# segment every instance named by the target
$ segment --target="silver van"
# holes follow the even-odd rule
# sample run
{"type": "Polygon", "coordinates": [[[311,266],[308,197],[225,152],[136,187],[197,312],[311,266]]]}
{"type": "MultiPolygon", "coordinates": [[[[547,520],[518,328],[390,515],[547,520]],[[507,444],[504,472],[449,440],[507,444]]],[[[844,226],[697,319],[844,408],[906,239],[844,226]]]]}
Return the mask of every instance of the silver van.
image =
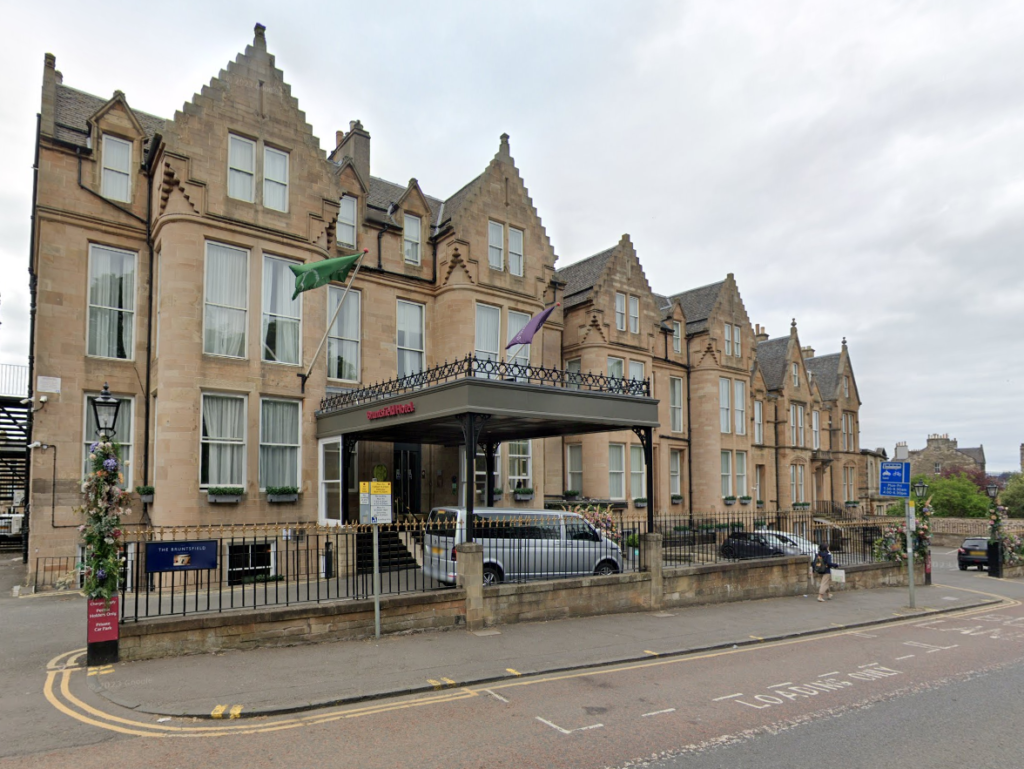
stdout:
{"type": "MultiPolygon", "coordinates": [[[[474,540],[483,546],[483,577],[485,586],[506,581],[540,580],[589,575],[608,575],[623,572],[622,554],[618,545],[605,537],[578,514],[569,512],[478,508],[474,510],[474,540]]],[[[447,585],[456,584],[456,546],[464,541],[466,516],[465,507],[436,507],[430,512],[424,532],[423,573],[427,577],[447,585]]]]}

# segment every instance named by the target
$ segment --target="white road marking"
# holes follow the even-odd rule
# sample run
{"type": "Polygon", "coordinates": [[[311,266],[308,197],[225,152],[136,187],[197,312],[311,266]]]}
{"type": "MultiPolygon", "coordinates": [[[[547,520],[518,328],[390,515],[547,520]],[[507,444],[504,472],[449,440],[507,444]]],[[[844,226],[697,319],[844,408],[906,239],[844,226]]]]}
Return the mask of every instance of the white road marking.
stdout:
{"type": "Polygon", "coordinates": [[[663,710],[642,714],[642,717],[646,717],[675,712],[676,708],[671,708],[663,710]]]}
{"type": "Polygon", "coordinates": [[[820,674],[816,677],[821,678],[840,674],[839,673],[839,671],[833,671],[828,673],[822,674],[820,674]]]}
{"type": "Polygon", "coordinates": [[[871,667],[877,666],[879,664],[876,662],[871,662],[873,663],[868,663],[863,665],[859,665],[858,668],[862,668],[871,667]]]}
{"type": "Polygon", "coordinates": [[[907,659],[912,658],[916,655],[913,654],[908,654],[910,655],[906,655],[895,658],[898,661],[907,659]]]}
{"type": "Polygon", "coordinates": [[[951,649],[960,646],[957,644],[943,647],[925,643],[912,641],[908,642],[904,642],[904,645],[927,649],[930,654],[938,651],[951,649]]]}
{"type": "Polygon", "coordinates": [[[876,635],[860,632],[855,632],[857,633],[852,633],[849,635],[853,635],[858,636],[864,638],[876,638],[877,636],[876,635]]]}
{"type": "Polygon", "coordinates": [[[577,731],[584,731],[603,727],[603,724],[596,724],[582,727],[572,730],[567,730],[549,721],[538,716],[536,720],[540,721],[563,734],[567,735],[577,731]]]}
{"type": "Polygon", "coordinates": [[[743,693],[737,693],[731,694],[713,699],[712,701],[718,701],[736,698],[737,697],[743,696],[743,693]]]}
{"type": "Polygon", "coordinates": [[[484,691],[489,694],[496,699],[500,701],[505,703],[509,703],[509,700],[489,689],[485,689],[484,691]]]}
{"type": "Polygon", "coordinates": [[[786,682],[780,683],[767,686],[766,688],[770,689],[780,687],[792,685],[792,681],[788,681],[786,682]]]}

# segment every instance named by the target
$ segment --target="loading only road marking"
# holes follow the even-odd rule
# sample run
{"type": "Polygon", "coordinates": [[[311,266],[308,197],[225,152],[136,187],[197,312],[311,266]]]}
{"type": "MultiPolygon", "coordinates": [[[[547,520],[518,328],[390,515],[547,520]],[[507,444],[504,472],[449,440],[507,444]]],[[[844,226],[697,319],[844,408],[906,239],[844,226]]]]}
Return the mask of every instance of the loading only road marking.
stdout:
{"type": "Polygon", "coordinates": [[[927,653],[933,653],[958,647],[960,645],[956,644],[949,646],[940,646],[914,641],[907,641],[902,644],[913,647],[927,649],[927,653]]]}
{"type": "MultiPolygon", "coordinates": [[[[756,694],[749,698],[754,702],[736,698],[735,703],[757,709],[763,709],[814,696],[851,687],[858,681],[872,681],[899,674],[902,672],[874,663],[858,666],[858,671],[847,673],[844,678],[838,678],[831,674],[819,677],[815,681],[794,685],[789,682],[766,687],[772,694],[756,694]]],[[[724,698],[718,698],[711,701],[717,701],[724,698]]]]}
{"type": "Polygon", "coordinates": [[[568,735],[573,733],[601,728],[603,728],[603,724],[597,724],[581,727],[571,730],[567,730],[541,717],[537,716],[535,719],[541,722],[563,734],[568,735]]]}

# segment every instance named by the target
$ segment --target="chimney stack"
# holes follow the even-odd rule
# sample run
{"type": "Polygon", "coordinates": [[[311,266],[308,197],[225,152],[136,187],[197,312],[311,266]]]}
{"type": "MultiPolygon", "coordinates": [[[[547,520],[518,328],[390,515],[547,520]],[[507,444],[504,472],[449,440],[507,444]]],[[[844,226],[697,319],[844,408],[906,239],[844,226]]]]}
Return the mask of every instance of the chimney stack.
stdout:
{"type": "Polygon", "coordinates": [[[755,339],[758,343],[767,341],[770,338],[765,328],[760,326],[760,324],[755,324],[755,339]]]}
{"type": "Polygon", "coordinates": [[[814,357],[815,351],[813,347],[805,346],[801,348],[802,357],[805,359],[809,359],[814,357]]]}
{"type": "Polygon", "coordinates": [[[370,171],[370,135],[363,127],[359,120],[350,121],[350,130],[346,133],[337,131],[338,146],[335,151],[333,159],[339,163],[344,157],[351,157],[355,167],[365,183],[369,185],[370,171]]]}

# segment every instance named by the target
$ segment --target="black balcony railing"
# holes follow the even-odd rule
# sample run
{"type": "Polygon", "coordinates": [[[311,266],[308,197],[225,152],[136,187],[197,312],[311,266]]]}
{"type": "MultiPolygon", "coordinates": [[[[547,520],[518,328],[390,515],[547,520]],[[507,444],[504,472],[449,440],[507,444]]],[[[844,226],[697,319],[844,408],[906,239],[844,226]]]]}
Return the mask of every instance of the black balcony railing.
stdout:
{"type": "Polygon", "coordinates": [[[324,414],[351,406],[368,404],[428,387],[461,380],[474,379],[494,380],[574,390],[644,397],[650,397],[650,380],[615,377],[591,372],[579,372],[486,359],[468,355],[462,359],[441,364],[416,373],[342,393],[330,394],[323,399],[319,413],[324,414]]]}

